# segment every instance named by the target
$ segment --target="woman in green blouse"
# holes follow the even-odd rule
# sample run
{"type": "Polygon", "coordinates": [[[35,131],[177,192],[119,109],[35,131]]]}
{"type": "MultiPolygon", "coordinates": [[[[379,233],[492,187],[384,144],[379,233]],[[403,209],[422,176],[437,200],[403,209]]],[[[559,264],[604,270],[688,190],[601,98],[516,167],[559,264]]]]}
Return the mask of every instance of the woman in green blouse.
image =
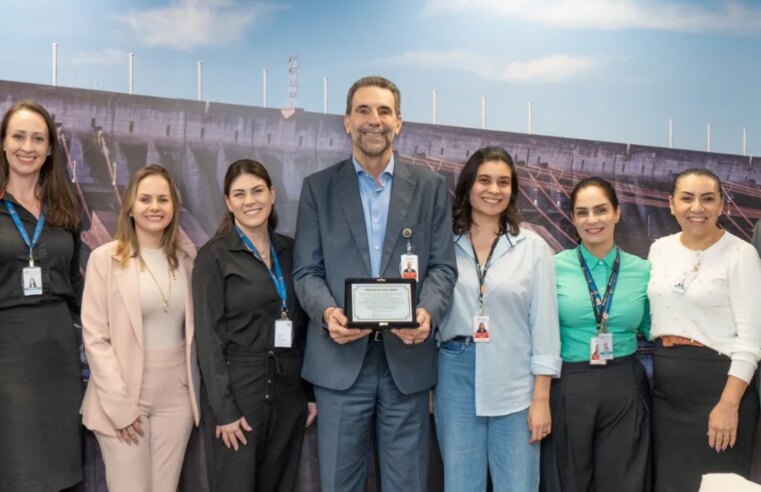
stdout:
{"type": "Polygon", "coordinates": [[[542,489],[548,491],[648,491],[652,488],[649,390],[645,370],[635,355],[638,332],[647,337],[649,333],[649,309],[646,292],[649,275],[648,261],[622,251],[615,245],[614,232],[621,215],[617,197],[611,184],[601,178],[591,177],[578,182],[571,195],[571,218],[579,238],[579,247],[555,254],[563,370],[561,378],[554,380],[551,388],[552,436],[542,444],[542,489]]]}

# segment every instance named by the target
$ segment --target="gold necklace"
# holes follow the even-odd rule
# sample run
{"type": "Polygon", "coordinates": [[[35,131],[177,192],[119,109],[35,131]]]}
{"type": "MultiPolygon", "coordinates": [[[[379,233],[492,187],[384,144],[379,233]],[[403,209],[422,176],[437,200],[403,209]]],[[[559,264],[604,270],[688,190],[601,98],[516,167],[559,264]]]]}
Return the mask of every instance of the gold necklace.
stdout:
{"type": "Polygon", "coordinates": [[[266,261],[269,252],[268,245],[267,246],[267,247],[260,250],[258,248],[257,250],[262,259],[266,261]]]}
{"type": "Polygon", "coordinates": [[[151,269],[141,255],[140,257],[143,264],[146,268],[152,280],[157,288],[159,292],[164,305],[163,306],[163,310],[166,314],[169,310],[169,301],[171,297],[172,283],[173,276],[170,267],[168,275],[169,284],[168,289],[168,293],[165,297],[164,293],[151,269]]]}

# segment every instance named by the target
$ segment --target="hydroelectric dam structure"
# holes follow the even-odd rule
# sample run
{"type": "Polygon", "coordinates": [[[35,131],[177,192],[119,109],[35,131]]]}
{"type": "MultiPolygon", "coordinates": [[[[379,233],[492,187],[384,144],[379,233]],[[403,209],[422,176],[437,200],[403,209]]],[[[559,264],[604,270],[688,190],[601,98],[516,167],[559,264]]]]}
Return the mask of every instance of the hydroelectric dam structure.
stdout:
{"type": "MultiPolygon", "coordinates": [[[[177,181],[183,200],[182,229],[196,245],[202,245],[214,232],[225,210],[221,182],[228,164],[243,157],[261,161],[271,173],[278,193],[277,209],[281,219],[280,231],[293,236],[302,178],[351,155],[350,141],[344,131],[342,115],[165,98],[6,81],[0,81],[0,112],[22,99],[36,99],[52,113],[64,152],[70,177],[84,205],[88,227],[82,236],[89,249],[111,239],[115,231],[121,193],[132,172],[147,164],[157,163],[166,167],[177,181]]],[[[586,176],[597,175],[612,181],[621,199],[622,217],[616,240],[626,250],[645,257],[653,239],[678,230],[668,208],[668,197],[673,176],[687,167],[706,167],[718,174],[724,183],[726,203],[721,225],[740,237],[749,240],[753,225],[761,215],[761,163],[757,157],[437,125],[405,122],[395,145],[398,159],[412,165],[427,167],[444,175],[452,192],[463,163],[477,149],[491,144],[505,147],[517,163],[520,186],[519,205],[526,225],[540,233],[555,251],[575,245],[575,234],[569,219],[569,195],[574,183],[586,176]]]]}

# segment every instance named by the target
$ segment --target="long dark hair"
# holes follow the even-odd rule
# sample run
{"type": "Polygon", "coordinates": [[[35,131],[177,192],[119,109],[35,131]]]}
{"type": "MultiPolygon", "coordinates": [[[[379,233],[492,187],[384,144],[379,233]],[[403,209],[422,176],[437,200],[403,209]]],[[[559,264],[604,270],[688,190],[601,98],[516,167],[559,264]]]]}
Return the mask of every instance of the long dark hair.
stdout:
{"type": "MultiPolygon", "coordinates": [[[[268,188],[272,190],[272,181],[269,174],[264,165],[257,161],[252,159],[242,159],[234,162],[229,166],[225,174],[223,188],[224,195],[229,198],[229,195],[232,184],[238,177],[244,174],[249,174],[264,180],[268,188]]],[[[230,231],[234,228],[235,220],[232,212],[227,210],[215,234],[224,234],[230,231]]],[[[268,220],[268,228],[273,231],[276,229],[278,220],[274,205],[273,204],[268,220]]]]}
{"type": "MultiPolygon", "coordinates": [[[[54,227],[65,228],[79,228],[80,222],[79,201],[69,185],[64,162],[52,117],[44,107],[35,101],[31,100],[24,100],[16,103],[6,112],[0,124],[0,141],[5,143],[10,119],[18,111],[25,110],[33,112],[39,115],[44,119],[48,133],[49,153],[40,171],[37,184],[36,195],[42,204],[47,206],[46,214],[46,222],[54,227]]],[[[9,165],[4,150],[0,155],[0,192],[4,191],[8,185],[9,173],[9,165]]]]}
{"type": "Polygon", "coordinates": [[[453,234],[463,234],[469,231],[472,225],[472,208],[470,202],[470,192],[475,182],[480,165],[488,161],[498,161],[503,162],[509,167],[511,176],[511,195],[507,207],[499,217],[500,233],[509,232],[514,235],[519,233],[520,215],[517,205],[519,190],[518,175],[512,158],[506,150],[500,147],[493,146],[479,149],[469,158],[461,172],[456,186],[453,207],[453,234]]]}

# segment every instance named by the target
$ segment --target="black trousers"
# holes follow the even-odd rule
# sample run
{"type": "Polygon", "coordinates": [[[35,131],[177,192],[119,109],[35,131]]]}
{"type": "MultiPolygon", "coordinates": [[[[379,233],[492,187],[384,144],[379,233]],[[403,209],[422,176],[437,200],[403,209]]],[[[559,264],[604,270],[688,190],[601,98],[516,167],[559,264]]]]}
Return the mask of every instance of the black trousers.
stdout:
{"type": "Polygon", "coordinates": [[[649,388],[644,368],[634,354],[609,361],[606,366],[592,366],[588,362],[564,363],[562,377],[552,382],[550,402],[553,422],[552,434],[542,442],[541,478],[541,490],[549,492],[629,492],[647,492],[652,490],[650,405],[649,388]]]}
{"type": "Polygon", "coordinates": [[[718,402],[727,380],[727,374],[731,363],[730,358],[708,348],[687,346],[665,348],[657,341],[654,352],[654,447],[656,492],[693,492],[699,489],[702,473],[734,473],[750,479],[756,425],[759,413],[759,403],[755,380],[747,388],[740,405],[737,438],[734,448],[718,453],[708,446],[707,428],[709,414],[718,402]]]}
{"type": "Polygon", "coordinates": [[[238,451],[226,448],[222,440],[215,437],[216,425],[229,422],[216,422],[209,404],[205,388],[201,389],[204,406],[202,420],[210,488],[212,492],[289,492],[294,489],[305,429],[307,410],[307,401],[300,376],[301,358],[296,351],[275,353],[237,354],[227,353],[229,379],[232,393],[238,408],[254,430],[246,434],[248,445],[240,446],[238,451]]]}

